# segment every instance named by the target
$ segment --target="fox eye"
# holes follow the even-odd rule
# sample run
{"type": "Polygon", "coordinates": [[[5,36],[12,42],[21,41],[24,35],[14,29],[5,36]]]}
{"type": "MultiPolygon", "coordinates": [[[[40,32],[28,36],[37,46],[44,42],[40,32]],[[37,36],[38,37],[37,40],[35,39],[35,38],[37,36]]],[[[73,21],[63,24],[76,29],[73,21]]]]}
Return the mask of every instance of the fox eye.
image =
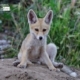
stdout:
{"type": "Polygon", "coordinates": [[[40,30],[36,28],[35,31],[39,31],[40,30]]]}
{"type": "Polygon", "coordinates": [[[47,29],[43,29],[43,32],[47,31],[45,30],[47,29]]]}

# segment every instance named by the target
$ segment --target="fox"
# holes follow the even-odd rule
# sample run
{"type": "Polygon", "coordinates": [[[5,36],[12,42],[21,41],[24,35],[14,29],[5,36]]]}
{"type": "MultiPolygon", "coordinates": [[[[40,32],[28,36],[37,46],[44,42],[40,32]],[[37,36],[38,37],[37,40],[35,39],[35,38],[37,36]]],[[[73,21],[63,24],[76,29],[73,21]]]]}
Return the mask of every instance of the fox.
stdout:
{"type": "Polygon", "coordinates": [[[61,62],[57,62],[55,59],[57,54],[57,46],[53,43],[51,43],[47,44],[47,37],[50,30],[51,22],[52,24],[53,15],[53,11],[51,10],[48,11],[44,18],[38,18],[36,14],[33,9],[30,9],[28,12],[27,16],[28,20],[30,33],[29,33],[23,41],[19,52],[18,55],[18,60],[13,62],[13,65],[18,67],[21,68],[25,68],[29,65],[33,65],[35,61],[36,62],[39,64],[45,64],[49,69],[50,70],[54,70],[52,71],[59,69],[61,70],[59,71],[62,71],[73,77],[77,77],[77,73],[73,71],[68,67],[62,63],[61,62]]]}

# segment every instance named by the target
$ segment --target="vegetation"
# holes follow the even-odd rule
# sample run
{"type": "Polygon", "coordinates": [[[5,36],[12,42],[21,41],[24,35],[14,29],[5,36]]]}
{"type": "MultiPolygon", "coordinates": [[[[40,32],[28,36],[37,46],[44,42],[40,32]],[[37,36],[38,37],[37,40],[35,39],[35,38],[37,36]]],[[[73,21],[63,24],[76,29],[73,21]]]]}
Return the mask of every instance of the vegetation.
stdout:
{"type": "MultiPolygon", "coordinates": [[[[52,23],[50,32],[48,38],[48,43],[51,42],[55,43],[58,46],[59,50],[58,48],[58,53],[57,60],[64,62],[64,63],[69,65],[71,66],[75,66],[79,68],[80,66],[80,57],[79,59],[80,55],[80,0],[50,0],[33,0],[33,3],[25,4],[24,6],[24,2],[21,2],[17,5],[9,5],[11,9],[11,11],[7,13],[6,11],[4,14],[1,14],[1,18],[0,18],[3,22],[4,25],[6,22],[6,20],[9,24],[7,25],[11,25],[12,28],[13,26],[14,33],[14,37],[8,37],[11,39],[12,43],[12,48],[8,50],[8,54],[10,51],[9,57],[12,57],[16,55],[17,54],[20,47],[22,41],[25,37],[29,31],[29,26],[27,20],[27,13],[30,8],[33,9],[37,13],[38,17],[44,17],[46,13],[49,9],[52,9],[54,13],[54,17],[52,23]]],[[[1,27],[0,29],[1,31],[1,27]]]]}

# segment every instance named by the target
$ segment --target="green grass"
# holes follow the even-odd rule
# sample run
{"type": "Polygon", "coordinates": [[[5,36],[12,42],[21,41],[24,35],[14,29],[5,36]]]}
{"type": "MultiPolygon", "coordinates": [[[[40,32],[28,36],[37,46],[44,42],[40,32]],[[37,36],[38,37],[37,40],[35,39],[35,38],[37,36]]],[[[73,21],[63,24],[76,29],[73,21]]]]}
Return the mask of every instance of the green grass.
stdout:
{"type": "MultiPolygon", "coordinates": [[[[59,47],[58,52],[57,58],[55,58],[59,61],[61,61],[71,66],[75,66],[79,68],[80,66],[80,57],[79,59],[80,55],[80,10],[79,8],[80,2],[79,0],[77,1],[75,6],[72,9],[71,5],[71,1],[69,0],[35,0],[35,2],[29,6],[25,7],[19,4],[14,6],[11,6],[10,4],[12,11],[11,9],[10,16],[8,16],[13,23],[13,27],[15,28],[15,35],[18,34],[15,38],[11,38],[13,47],[12,48],[14,55],[12,53],[11,57],[15,56],[15,54],[17,54],[19,49],[21,45],[22,40],[23,40],[29,31],[29,26],[27,20],[27,13],[30,8],[33,9],[37,13],[38,17],[44,17],[46,13],[49,9],[52,9],[54,14],[54,17],[52,23],[51,28],[48,39],[48,43],[52,41],[54,43],[59,47]],[[16,16],[16,20],[15,18],[16,16]]],[[[4,22],[5,20],[5,16],[3,16],[4,18],[4,22]]],[[[9,21],[9,20],[10,19],[6,20],[9,21]]],[[[10,54],[9,55],[10,57],[10,54]]]]}

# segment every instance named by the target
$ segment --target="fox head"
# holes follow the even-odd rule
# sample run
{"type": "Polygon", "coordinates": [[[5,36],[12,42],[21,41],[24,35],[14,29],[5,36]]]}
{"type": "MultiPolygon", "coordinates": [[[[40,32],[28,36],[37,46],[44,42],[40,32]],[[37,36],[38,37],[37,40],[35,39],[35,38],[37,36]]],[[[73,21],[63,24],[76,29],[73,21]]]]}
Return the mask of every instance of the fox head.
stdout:
{"type": "Polygon", "coordinates": [[[31,9],[30,9],[27,16],[28,17],[28,21],[30,29],[30,33],[34,35],[36,38],[36,39],[41,40],[45,38],[48,34],[50,29],[50,25],[52,21],[53,15],[53,11],[51,10],[49,10],[44,18],[38,18],[34,11],[31,9]]]}

